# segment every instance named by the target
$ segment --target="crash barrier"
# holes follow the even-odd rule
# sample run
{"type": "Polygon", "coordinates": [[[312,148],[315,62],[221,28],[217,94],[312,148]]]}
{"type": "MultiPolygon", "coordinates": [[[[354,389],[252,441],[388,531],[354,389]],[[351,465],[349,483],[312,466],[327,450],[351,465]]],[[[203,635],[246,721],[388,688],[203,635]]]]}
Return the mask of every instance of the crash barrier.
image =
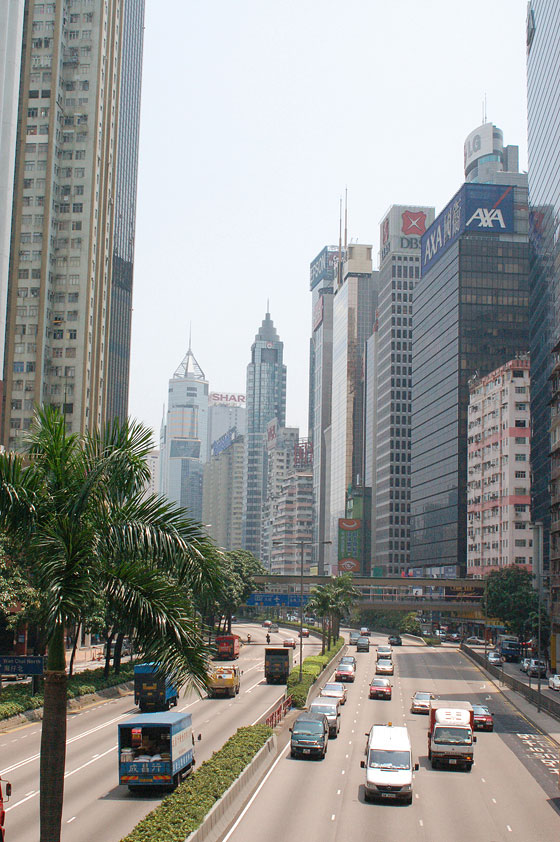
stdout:
{"type": "Polygon", "coordinates": [[[185,842],[218,842],[249,800],[276,759],[278,754],[276,737],[272,736],[229,788],[210,810],[199,827],[186,838],[185,842]]]}
{"type": "Polygon", "coordinates": [[[292,695],[285,697],[278,703],[275,703],[275,707],[271,710],[267,711],[259,721],[272,728],[276,727],[284,718],[291,707],[292,703],[292,695]]]}
{"type": "MultiPolygon", "coordinates": [[[[522,681],[508,674],[500,667],[488,664],[483,654],[475,651],[463,643],[461,643],[460,647],[462,651],[476,663],[483,667],[488,673],[524,697],[533,704],[554,717],[560,720],[560,703],[549,696],[541,692],[539,701],[539,694],[537,690],[530,687],[522,681]]],[[[541,685],[548,686],[547,678],[541,680],[541,685]]]]}

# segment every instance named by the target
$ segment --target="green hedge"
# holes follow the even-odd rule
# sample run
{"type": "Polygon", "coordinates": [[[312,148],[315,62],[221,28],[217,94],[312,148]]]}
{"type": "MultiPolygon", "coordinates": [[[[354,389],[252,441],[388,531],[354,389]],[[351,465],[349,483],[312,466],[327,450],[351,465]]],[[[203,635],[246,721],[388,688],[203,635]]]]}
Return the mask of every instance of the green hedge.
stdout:
{"type": "Polygon", "coordinates": [[[207,761],[137,825],[138,826],[120,842],[183,842],[188,835],[199,827],[205,817],[216,802],[239,776],[273,733],[271,728],[264,725],[242,727],[207,761]]]}
{"type": "MultiPolygon", "coordinates": [[[[93,693],[99,690],[114,686],[133,680],[133,665],[127,662],[121,665],[121,670],[118,675],[112,674],[104,678],[102,667],[91,670],[85,670],[68,678],[67,693],[68,699],[74,698],[93,693]]],[[[31,695],[31,684],[8,684],[4,681],[0,695],[0,720],[6,719],[17,714],[43,707],[44,699],[42,690],[35,695],[31,695]]]]}
{"type": "Polygon", "coordinates": [[[441,641],[439,637],[425,636],[423,636],[423,639],[428,646],[439,646],[441,645],[441,641]]]}
{"type": "Polygon", "coordinates": [[[318,676],[333,657],[345,644],[344,638],[339,638],[324,655],[315,655],[305,658],[302,665],[302,682],[299,681],[299,665],[295,666],[290,673],[287,683],[287,695],[291,695],[293,707],[302,709],[306,703],[309,691],[318,676]]]}

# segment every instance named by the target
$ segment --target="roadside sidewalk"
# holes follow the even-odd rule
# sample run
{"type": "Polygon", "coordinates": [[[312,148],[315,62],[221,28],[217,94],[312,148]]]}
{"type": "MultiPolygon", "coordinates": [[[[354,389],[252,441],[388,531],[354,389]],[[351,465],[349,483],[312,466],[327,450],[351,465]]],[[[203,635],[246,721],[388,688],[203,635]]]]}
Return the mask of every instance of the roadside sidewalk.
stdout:
{"type": "Polygon", "coordinates": [[[544,711],[538,711],[536,706],[519,693],[513,690],[489,673],[480,665],[473,660],[464,652],[461,652],[468,662],[478,668],[488,681],[493,684],[502,695],[520,714],[540,731],[551,739],[560,747],[560,721],[544,711]]]}

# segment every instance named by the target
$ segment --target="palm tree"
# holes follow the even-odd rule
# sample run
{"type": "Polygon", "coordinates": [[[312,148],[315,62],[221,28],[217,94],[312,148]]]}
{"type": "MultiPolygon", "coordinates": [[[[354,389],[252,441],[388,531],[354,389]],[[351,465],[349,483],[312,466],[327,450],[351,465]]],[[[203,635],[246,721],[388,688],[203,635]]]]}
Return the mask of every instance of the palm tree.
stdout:
{"type": "Polygon", "coordinates": [[[220,585],[218,553],[200,528],[179,508],[156,496],[143,497],[142,486],[147,475],[146,456],[151,446],[151,431],[137,423],[114,424],[103,432],[81,436],[66,433],[64,416],[51,407],[38,410],[26,445],[27,455],[0,454],[0,526],[26,565],[41,596],[47,645],[40,767],[40,842],[60,841],[66,743],[66,668],[64,639],[66,627],[78,621],[93,592],[102,595],[124,627],[135,628],[135,636],[146,657],[155,662],[176,681],[198,687],[204,685],[209,654],[195,610],[196,602],[220,585]]]}
{"type": "Polygon", "coordinates": [[[325,586],[318,586],[311,589],[309,599],[307,605],[307,609],[321,618],[322,632],[322,654],[325,654],[326,648],[330,648],[330,623],[329,619],[330,609],[330,596],[325,586]],[[327,629],[329,633],[329,647],[326,646],[327,636],[327,629]]]}

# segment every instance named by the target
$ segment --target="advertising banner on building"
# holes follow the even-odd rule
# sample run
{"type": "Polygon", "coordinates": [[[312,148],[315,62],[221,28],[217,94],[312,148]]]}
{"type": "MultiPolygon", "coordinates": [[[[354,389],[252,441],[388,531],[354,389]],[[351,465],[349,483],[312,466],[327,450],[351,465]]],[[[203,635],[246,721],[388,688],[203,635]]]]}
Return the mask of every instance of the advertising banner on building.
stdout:
{"type": "Polygon", "coordinates": [[[246,407],[246,395],[235,393],[225,393],[211,392],[208,397],[209,399],[209,405],[222,405],[232,407],[246,407]]]}
{"type": "Polygon", "coordinates": [[[218,439],[211,444],[211,451],[213,456],[217,456],[231,446],[237,435],[237,428],[231,428],[218,439]]]}
{"type": "Polygon", "coordinates": [[[514,227],[513,186],[469,183],[462,186],[445,208],[422,237],[422,257],[421,261],[422,275],[437,261],[460,235],[466,232],[481,234],[513,233],[514,227]]]}
{"type": "Polygon", "coordinates": [[[359,573],[361,569],[361,565],[360,561],[362,548],[362,519],[352,519],[338,518],[338,566],[340,572],[346,572],[359,573]]]}
{"type": "Polygon", "coordinates": [[[430,207],[419,207],[399,205],[393,205],[380,225],[380,260],[381,264],[391,253],[400,253],[409,254],[420,251],[422,236],[434,218],[434,209],[430,207]]]}
{"type": "Polygon", "coordinates": [[[324,280],[334,281],[338,264],[338,248],[333,246],[326,246],[310,264],[310,289],[313,290],[317,284],[324,280]]]}
{"type": "Polygon", "coordinates": [[[464,169],[467,170],[471,163],[484,156],[493,154],[493,123],[485,123],[474,130],[468,136],[464,145],[464,169]]]}

